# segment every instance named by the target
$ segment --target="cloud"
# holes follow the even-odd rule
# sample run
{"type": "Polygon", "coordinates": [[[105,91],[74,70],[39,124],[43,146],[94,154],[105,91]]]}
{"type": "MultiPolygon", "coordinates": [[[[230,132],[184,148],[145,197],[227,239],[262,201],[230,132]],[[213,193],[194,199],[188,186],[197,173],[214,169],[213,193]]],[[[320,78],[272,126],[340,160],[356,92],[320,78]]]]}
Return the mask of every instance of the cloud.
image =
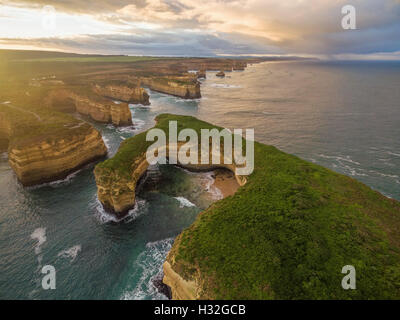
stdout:
{"type": "Polygon", "coordinates": [[[274,54],[280,49],[258,44],[256,38],[249,44],[248,39],[241,39],[230,34],[207,34],[191,32],[173,31],[166,32],[160,31],[159,32],[143,33],[139,35],[106,35],[86,35],[77,37],[57,38],[58,37],[30,39],[6,38],[0,38],[0,44],[5,44],[17,46],[28,45],[31,47],[46,48],[55,48],[71,52],[86,53],[119,54],[144,55],[162,55],[166,56],[170,55],[193,56],[214,56],[221,53],[239,54],[251,52],[255,54],[269,53],[274,54]]]}
{"type": "Polygon", "coordinates": [[[70,13],[87,13],[94,14],[107,13],[111,13],[125,6],[129,5],[133,5],[139,8],[146,7],[146,0],[86,0],[82,1],[78,0],[23,0],[19,1],[7,0],[1,0],[0,4],[7,5],[12,5],[21,7],[26,8],[40,8],[46,5],[51,5],[57,10],[70,13]]]}
{"type": "MultiPolygon", "coordinates": [[[[78,0],[0,1],[0,2],[26,9],[39,8],[44,5],[52,5],[59,11],[74,16],[84,16],[88,19],[95,19],[99,24],[91,23],[98,32],[92,32],[92,37],[82,31],[67,39],[65,35],[71,35],[67,31],[59,36],[59,41],[75,48],[80,40],[82,48],[101,50],[97,45],[95,34],[107,34],[105,41],[110,47],[103,46],[103,51],[120,51],[133,54],[147,50],[149,55],[157,50],[171,54],[185,54],[189,52],[198,52],[210,54],[231,53],[239,54],[264,53],[309,54],[327,55],[338,54],[367,54],[379,52],[400,52],[400,0],[353,0],[357,15],[357,30],[343,30],[341,26],[342,13],[341,8],[350,2],[343,0],[203,0],[90,0],[82,1],[78,0]],[[143,43],[144,39],[153,41],[152,45],[143,43]]],[[[35,41],[43,44],[49,41],[55,42],[55,34],[46,35],[40,34],[35,41]]],[[[18,41],[10,39],[9,43],[18,41]]]]}

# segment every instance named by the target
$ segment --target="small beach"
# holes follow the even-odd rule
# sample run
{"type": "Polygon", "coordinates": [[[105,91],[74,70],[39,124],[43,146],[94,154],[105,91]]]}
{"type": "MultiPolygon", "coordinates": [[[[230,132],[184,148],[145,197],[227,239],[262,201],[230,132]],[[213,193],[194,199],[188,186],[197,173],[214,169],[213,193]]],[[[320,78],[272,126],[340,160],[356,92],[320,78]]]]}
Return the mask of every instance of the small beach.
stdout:
{"type": "Polygon", "coordinates": [[[218,169],[214,171],[214,181],[213,186],[218,189],[221,193],[223,198],[225,198],[234,194],[235,194],[239,187],[240,187],[234,175],[231,171],[222,169],[218,169]]]}

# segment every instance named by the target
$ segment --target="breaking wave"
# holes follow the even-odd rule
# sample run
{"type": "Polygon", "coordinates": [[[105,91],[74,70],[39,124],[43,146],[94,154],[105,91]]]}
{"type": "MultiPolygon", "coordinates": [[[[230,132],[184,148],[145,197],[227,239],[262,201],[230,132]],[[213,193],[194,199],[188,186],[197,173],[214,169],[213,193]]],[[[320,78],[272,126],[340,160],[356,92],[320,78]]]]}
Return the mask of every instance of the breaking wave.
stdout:
{"type": "Polygon", "coordinates": [[[136,219],[147,212],[147,204],[146,200],[136,198],[135,207],[129,210],[127,214],[122,217],[118,217],[117,215],[107,212],[103,207],[103,206],[96,196],[95,201],[92,202],[91,207],[93,211],[94,209],[96,219],[103,224],[112,222],[117,223],[121,222],[128,223],[136,219]]]}
{"type": "Polygon", "coordinates": [[[242,88],[242,86],[238,85],[222,84],[217,83],[213,83],[209,85],[212,87],[226,89],[235,89],[242,88]]]}
{"type": "Polygon", "coordinates": [[[108,137],[104,136],[102,136],[103,141],[107,148],[107,150],[110,150],[111,146],[110,139],[108,137]]]}
{"type": "Polygon", "coordinates": [[[132,288],[129,288],[124,291],[120,298],[123,300],[146,300],[150,299],[155,300],[166,300],[167,298],[159,289],[156,285],[163,276],[162,266],[168,253],[173,245],[174,238],[169,238],[163,240],[147,243],[144,251],[141,253],[133,264],[133,273],[130,277],[134,279],[136,276],[141,275],[132,288]]]}
{"type": "Polygon", "coordinates": [[[31,234],[30,238],[34,240],[37,240],[37,243],[35,247],[35,254],[37,254],[37,255],[41,253],[41,248],[44,243],[45,243],[47,239],[46,234],[46,228],[41,227],[36,229],[35,229],[33,233],[31,234]]]}
{"type": "Polygon", "coordinates": [[[89,163],[82,168],[78,170],[73,172],[67,176],[63,179],[57,180],[50,182],[45,183],[32,186],[26,187],[27,190],[35,190],[44,187],[51,187],[56,188],[62,186],[64,186],[71,183],[76,176],[83,171],[94,166],[94,163],[89,163]]]}
{"type": "Polygon", "coordinates": [[[72,262],[75,260],[78,254],[81,250],[81,245],[76,245],[68,249],[62,251],[58,253],[58,257],[68,258],[72,262]]]}
{"type": "Polygon", "coordinates": [[[184,197],[174,197],[180,204],[180,208],[187,207],[195,207],[197,206],[184,197]]]}

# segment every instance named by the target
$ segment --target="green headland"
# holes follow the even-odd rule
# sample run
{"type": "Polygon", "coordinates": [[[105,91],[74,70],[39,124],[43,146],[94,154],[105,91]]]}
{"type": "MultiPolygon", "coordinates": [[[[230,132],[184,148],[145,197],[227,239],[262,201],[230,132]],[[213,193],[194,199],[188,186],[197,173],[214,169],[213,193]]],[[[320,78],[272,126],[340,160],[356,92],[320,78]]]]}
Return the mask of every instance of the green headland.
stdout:
{"type": "MultiPolygon", "coordinates": [[[[173,296],[183,297],[178,291],[189,286],[189,298],[200,299],[208,298],[213,299],[389,299],[400,298],[400,203],[388,198],[355,180],[281,151],[274,147],[255,142],[255,168],[245,184],[233,195],[217,202],[199,215],[195,222],[178,236],[167,258],[167,263],[173,269],[175,286],[171,287],[173,296]],[[343,290],[341,283],[343,277],[342,268],[347,265],[355,266],[357,274],[357,290],[343,290]]],[[[108,179],[122,178],[129,180],[138,165],[137,159],[151,143],[145,141],[145,132],[124,141],[116,156],[97,165],[95,172],[108,172],[108,179]]],[[[195,130],[215,128],[222,129],[192,117],[164,114],[157,117],[157,127],[167,131],[169,120],[178,121],[178,129],[191,128],[195,130]]],[[[164,283],[171,284],[170,275],[165,274],[164,283]]]]}

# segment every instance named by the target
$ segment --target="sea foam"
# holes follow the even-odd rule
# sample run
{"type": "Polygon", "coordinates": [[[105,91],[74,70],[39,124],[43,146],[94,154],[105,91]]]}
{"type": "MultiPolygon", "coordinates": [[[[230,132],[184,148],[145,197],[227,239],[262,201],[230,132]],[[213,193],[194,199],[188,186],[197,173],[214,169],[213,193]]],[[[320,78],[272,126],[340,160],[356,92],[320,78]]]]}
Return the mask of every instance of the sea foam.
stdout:
{"type": "Polygon", "coordinates": [[[71,262],[73,262],[77,256],[78,254],[81,250],[81,245],[76,245],[68,249],[64,250],[60,252],[59,252],[57,256],[65,258],[69,258],[71,262]]]}
{"type": "Polygon", "coordinates": [[[136,198],[135,205],[133,209],[129,210],[127,214],[123,217],[119,217],[115,214],[109,213],[103,208],[103,206],[96,196],[94,201],[92,202],[91,206],[95,212],[95,216],[98,221],[103,224],[112,222],[117,223],[121,222],[128,223],[136,219],[147,212],[147,204],[146,200],[136,198]]]}
{"type": "Polygon", "coordinates": [[[173,245],[174,238],[168,238],[160,241],[150,242],[146,244],[145,251],[141,253],[133,264],[133,272],[131,276],[134,280],[138,274],[140,277],[136,282],[133,287],[128,287],[121,296],[121,300],[142,300],[146,299],[161,300],[166,300],[167,298],[164,294],[160,293],[155,284],[155,280],[161,279],[163,275],[163,271],[162,266],[168,253],[173,245]]]}
{"type": "Polygon", "coordinates": [[[180,208],[187,207],[196,207],[196,205],[191,202],[187,199],[183,197],[174,197],[180,204],[180,208]]]}
{"type": "Polygon", "coordinates": [[[34,230],[34,232],[30,235],[31,239],[36,240],[37,240],[37,243],[35,247],[35,254],[40,254],[41,252],[41,247],[46,241],[47,240],[46,235],[46,228],[41,227],[34,230]]]}
{"type": "Polygon", "coordinates": [[[212,87],[226,89],[238,89],[243,87],[239,85],[222,84],[218,83],[217,83],[213,83],[209,85],[212,87]]]}

